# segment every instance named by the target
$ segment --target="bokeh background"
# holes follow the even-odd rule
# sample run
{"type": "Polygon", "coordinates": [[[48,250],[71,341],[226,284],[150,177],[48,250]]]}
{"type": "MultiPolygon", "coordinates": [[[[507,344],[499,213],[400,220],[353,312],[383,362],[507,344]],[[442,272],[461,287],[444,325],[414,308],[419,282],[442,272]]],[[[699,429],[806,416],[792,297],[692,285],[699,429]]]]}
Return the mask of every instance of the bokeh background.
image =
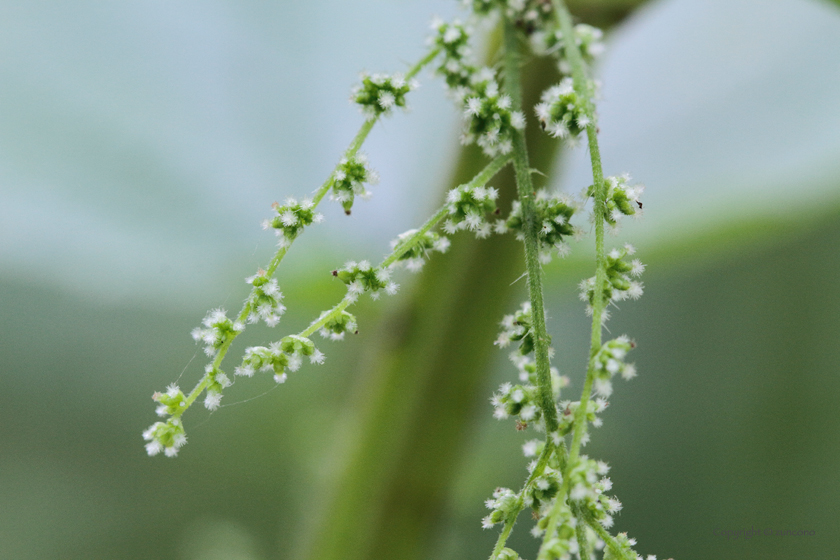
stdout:
{"type": "MultiPolygon", "coordinates": [[[[522,249],[510,240],[460,241],[416,277],[403,277],[399,297],[358,306],[361,334],[342,343],[323,342],[327,364],[304,368],[278,389],[268,376],[235,384],[216,413],[190,409],[185,418],[190,441],[176,460],[146,457],[139,433],[155,420],[150,395],[175,380],[190,388],[205,365],[188,334],[211,306],[239,309],[248,276],[272,254],[274,238],[257,227],[273,200],[306,195],[325,178],[363,118],[346,101],[359,70],[396,71],[420,56],[431,15],[458,16],[454,0],[251,2],[2,2],[0,13],[0,558],[237,560],[403,558],[484,559],[497,534],[480,528],[484,499],[499,485],[518,488],[526,475],[520,444],[531,437],[492,419],[488,397],[514,371],[492,343],[498,319],[524,299],[522,249]]],[[[840,515],[840,371],[840,250],[840,5],[822,0],[600,0],[571,3],[579,17],[610,27],[607,52],[598,67],[604,94],[599,108],[606,173],[628,172],[647,185],[644,219],[626,225],[616,243],[632,239],[647,264],[645,297],[617,311],[608,329],[635,337],[639,379],[618,384],[604,422],[586,452],[611,463],[615,492],[625,505],[615,527],[638,538],[640,552],[666,558],[833,558],[840,515]],[[715,532],[750,528],[816,531],[815,536],[726,539],[715,532]]],[[[482,164],[478,153],[458,146],[459,117],[435,79],[425,73],[408,115],[396,115],[377,127],[365,148],[383,178],[371,201],[356,205],[352,218],[327,204],[326,221],[297,243],[278,274],[290,310],[277,330],[250,328],[235,349],[297,331],[344,293],[328,272],[346,260],[379,259],[395,235],[419,224],[449,188],[482,164]]],[[[546,266],[549,320],[560,370],[574,379],[568,398],[580,391],[589,328],[574,286],[592,270],[588,239],[567,260],[546,266]]],[[[534,163],[549,175],[540,184],[577,193],[591,181],[585,151],[563,152],[530,128],[534,163]]],[[[525,68],[532,97],[555,78],[550,67],[533,60],[525,68]]],[[[526,557],[537,549],[524,515],[511,542],[526,557]]],[[[493,29],[483,29],[482,50],[493,51],[493,29]]],[[[509,175],[495,182],[509,196],[509,175]]]]}

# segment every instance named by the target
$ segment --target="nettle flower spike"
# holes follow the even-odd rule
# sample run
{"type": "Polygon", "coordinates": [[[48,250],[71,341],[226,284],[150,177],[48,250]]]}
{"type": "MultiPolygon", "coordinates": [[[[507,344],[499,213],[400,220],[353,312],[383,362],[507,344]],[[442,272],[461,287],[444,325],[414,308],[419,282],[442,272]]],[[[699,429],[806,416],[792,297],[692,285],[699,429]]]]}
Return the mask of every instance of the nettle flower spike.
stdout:
{"type": "Polygon", "coordinates": [[[485,501],[485,506],[493,512],[482,519],[482,527],[486,529],[491,528],[496,524],[504,522],[510,512],[516,508],[518,499],[515,493],[511,490],[507,488],[497,488],[494,492],[491,498],[485,501]]]}
{"type": "Polygon", "coordinates": [[[488,69],[483,69],[474,75],[471,91],[465,99],[464,117],[467,122],[467,128],[462,137],[462,144],[477,143],[487,155],[492,157],[498,154],[508,154],[512,149],[512,138],[515,131],[525,129],[525,117],[520,111],[511,111],[512,102],[509,96],[501,94],[493,72],[488,69]]]}
{"type": "Polygon", "coordinates": [[[165,422],[157,422],[144,431],[142,435],[143,439],[149,442],[145,447],[147,452],[150,456],[154,456],[163,451],[167,457],[175,457],[181,447],[186,444],[187,440],[180,418],[176,417],[172,417],[165,422]]]}
{"type": "MultiPolygon", "coordinates": [[[[618,177],[609,177],[605,179],[607,185],[606,212],[605,219],[611,226],[615,226],[620,219],[624,216],[640,215],[636,207],[637,205],[640,212],[643,206],[640,201],[640,197],[644,191],[644,185],[629,185],[630,177],[627,173],[618,177]]],[[[590,186],[587,192],[587,196],[594,196],[594,187],[590,186]]]]}
{"type": "Polygon", "coordinates": [[[191,332],[192,337],[197,342],[201,342],[205,344],[204,352],[211,357],[215,356],[219,348],[227,341],[233,338],[239,333],[244,330],[244,325],[238,321],[233,321],[226,316],[225,310],[221,309],[216,309],[209,312],[203,321],[204,328],[198,327],[191,332]]]}
{"type": "Polygon", "coordinates": [[[420,86],[415,79],[407,80],[400,72],[394,75],[361,73],[362,84],[353,89],[351,100],[359,105],[362,112],[367,118],[375,118],[383,114],[388,114],[396,106],[407,110],[406,95],[420,86]]]}
{"type": "MultiPolygon", "coordinates": [[[[536,54],[541,55],[554,54],[559,60],[559,68],[563,74],[567,75],[571,74],[571,68],[566,56],[563,40],[563,32],[559,29],[550,31],[533,33],[532,38],[532,46],[536,54]]],[[[579,48],[580,53],[587,66],[593,65],[596,59],[606,50],[602,41],[603,37],[603,30],[586,24],[579,24],[574,27],[575,41],[579,48]]]]}
{"type": "MultiPolygon", "coordinates": [[[[448,23],[436,18],[431,25],[434,35],[429,38],[428,43],[440,49],[443,54],[442,60],[435,72],[444,77],[448,89],[463,91],[470,87],[472,76],[476,73],[476,68],[465,61],[471,53],[469,42],[472,31],[458,20],[448,23]]],[[[464,95],[459,96],[462,100],[464,95]]]]}
{"type": "Polygon", "coordinates": [[[335,270],[331,273],[348,286],[348,295],[352,301],[356,300],[360,294],[367,291],[371,292],[372,299],[378,299],[383,291],[390,295],[394,295],[400,287],[390,279],[390,271],[371,266],[368,261],[356,262],[350,261],[341,269],[335,270]]]}
{"type": "Polygon", "coordinates": [[[595,375],[594,388],[597,393],[608,398],[612,392],[611,378],[619,373],[624,379],[629,380],[637,376],[635,365],[625,363],[624,359],[629,351],[635,348],[635,344],[625,335],[604,343],[594,358],[595,368],[595,375]]]}
{"type": "Polygon", "coordinates": [[[302,232],[305,227],[315,223],[320,223],[323,219],[323,215],[315,212],[313,202],[307,198],[300,202],[293,198],[288,198],[282,206],[276,202],[271,205],[276,214],[274,217],[263,221],[263,229],[273,228],[275,233],[278,237],[278,246],[287,247],[302,232]]]}
{"type": "MultiPolygon", "coordinates": [[[[535,204],[535,217],[540,225],[538,236],[541,252],[541,258],[544,263],[551,260],[550,248],[554,248],[561,257],[567,256],[571,249],[565,238],[569,236],[580,236],[583,232],[571,224],[571,218],[579,208],[566,194],[548,195],[546,191],[540,189],[537,193],[535,204]]],[[[514,201],[510,215],[504,224],[506,230],[515,232],[517,240],[525,241],[525,221],[522,214],[522,207],[519,201],[514,201]]]]}
{"type": "MultiPolygon", "coordinates": [[[[335,341],[342,340],[347,332],[358,333],[357,321],[355,316],[345,311],[341,311],[341,313],[331,319],[320,329],[319,333],[322,337],[331,339],[335,341]]],[[[329,312],[325,311],[320,318],[329,312]]]]}
{"type": "Polygon", "coordinates": [[[364,199],[371,197],[371,192],[365,188],[365,184],[374,185],[379,181],[378,175],[369,165],[367,158],[364,154],[358,154],[349,158],[345,157],[340,160],[338,167],[333,175],[333,181],[331,199],[341,203],[346,214],[350,214],[355,197],[358,196],[364,199]]]}
{"type": "Polygon", "coordinates": [[[452,234],[460,230],[469,230],[475,232],[477,237],[484,238],[490,235],[492,227],[486,219],[486,214],[495,212],[498,192],[495,188],[466,185],[462,185],[449,191],[447,195],[447,201],[449,216],[443,227],[445,233],[452,234]]]}
{"type": "MultiPolygon", "coordinates": [[[[622,250],[614,249],[606,255],[606,262],[607,282],[602,291],[604,301],[621,301],[629,298],[637,299],[643,295],[644,285],[633,278],[641,275],[645,269],[645,265],[638,259],[634,259],[629,263],[625,261],[626,257],[635,254],[635,248],[627,243],[622,250]]],[[[594,276],[581,282],[579,286],[581,291],[580,296],[581,300],[588,302],[587,313],[590,313],[595,301],[595,288],[596,280],[594,276]]]]}
{"type": "MultiPolygon", "coordinates": [[[[419,271],[424,265],[429,252],[434,250],[444,254],[450,246],[450,242],[448,238],[431,231],[422,235],[419,240],[414,242],[414,245],[400,256],[397,262],[405,263],[406,267],[413,272],[419,271]]],[[[391,247],[395,252],[400,250],[401,246],[408,242],[419,231],[416,229],[411,229],[397,236],[399,237],[391,242],[391,247]]]]}
{"type": "Polygon", "coordinates": [[[552,137],[564,139],[573,140],[592,122],[587,112],[586,103],[576,92],[571,78],[564,78],[559,84],[548,89],[541,95],[541,103],[535,106],[535,112],[542,126],[552,137]]]}
{"type": "Polygon", "coordinates": [[[247,319],[248,323],[255,323],[262,319],[268,326],[273,327],[277,325],[286,308],[282,303],[283,295],[280,290],[276,279],[267,277],[266,271],[260,269],[257,274],[246,279],[253,287],[248,299],[248,307],[249,311],[247,319]]]}

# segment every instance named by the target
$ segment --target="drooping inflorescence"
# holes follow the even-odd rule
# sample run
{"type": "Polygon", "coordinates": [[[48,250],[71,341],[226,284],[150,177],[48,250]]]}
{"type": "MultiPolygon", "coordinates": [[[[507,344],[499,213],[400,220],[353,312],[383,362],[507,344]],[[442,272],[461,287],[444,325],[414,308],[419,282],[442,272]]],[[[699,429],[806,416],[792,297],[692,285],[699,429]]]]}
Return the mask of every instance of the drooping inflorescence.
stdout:
{"type": "Polygon", "coordinates": [[[226,353],[247,324],[277,325],[286,309],[274,272],[290,247],[306,228],[324,219],[316,208],[327,195],[349,214],[357,197],[367,198],[378,177],[360,148],[377,120],[407,106],[407,95],[417,87],[416,73],[437,59],[434,69],[464,116],[463,144],[477,144],[492,161],[472,180],[448,192],[444,205],[422,226],[399,235],[391,244],[391,253],[378,264],[350,261],[331,273],[347,288],[344,297],[303,330],[270,343],[246,348],[240,364],[234,368],[234,379],[266,372],[281,384],[306,361],[322,365],[326,356],[311,339],[316,334],[334,341],[358,330],[357,318],[346,310],[366,291],[375,300],[383,293],[395,295],[400,287],[392,278],[399,264],[418,272],[433,252],[447,252],[452,234],[466,230],[483,239],[493,232],[511,233],[525,243],[529,298],[515,313],[504,317],[496,344],[501,348],[517,345],[510,354],[518,379],[502,384],[491,399],[496,419],[514,418],[516,429],[544,433],[544,439],[527,440],[522,449],[529,462],[527,479],[521,491],[498,487],[485,504],[491,513],[481,521],[484,527],[504,526],[490,560],[521,560],[518,553],[505,545],[513,525],[523,508],[530,508],[536,521],[531,533],[542,540],[538,560],[570,560],[572,555],[589,559],[596,550],[603,550],[603,559],[639,560],[633,539],[608,534],[622,503],[612,495],[607,465],[579,453],[589,439],[589,426],[600,427],[615,374],[631,380],[637,371],[625,358],[635,345],[626,335],[601,343],[601,328],[609,316],[608,305],[642,296],[643,285],[637,280],[646,267],[637,259],[629,259],[636,250],[630,245],[604,252],[604,227],[615,229],[623,216],[640,214],[643,186],[630,184],[629,176],[602,177],[594,101],[597,84],[587,67],[603,50],[601,30],[584,24],[574,26],[562,0],[463,0],[477,18],[499,18],[504,28],[503,65],[481,66],[471,60],[471,24],[434,20],[427,54],[405,74],[364,74],[350,96],[367,119],[326,181],[309,200],[286,199],[262,225],[278,236],[278,250],[267,266],[245,280],[251,288],[240,313],[231,319],[223,309],[212,310],[191,334],[211,359],[195,389],[185,395],[176,384],[153,396],[160,420],[143,432],[147,454],[175,456],[187,440],[181,416],[203,394],[206,409],[219,409],[223,393],[234,381],[219,368],[226,353]],[[571,382],[549,363],[554,354],[546,328],[540,269],[554,251],[564,257],[570,250],[568,239],[582,236],[585,229],[573,223],[590,200],[596,241],[596,274],[580,283],[581,296],[592,319],[592,345],[580,400],[560,400],[562,390],[571,382]],[[532,109],[545,132],[573,147],[579,137],[586,135],[592,158],[593,181],[583,201],[533,188],[523,130],[532,109]],[[521,107],[520,51],[529,44],[537,55],[554,57],[563,79],[546,90],[535,107],[521,107]],[[495,174],[513,160],[520,199],[514,202],[506,219],[490,220],[501,213],[498,190],[487,185],[495,174]]]}

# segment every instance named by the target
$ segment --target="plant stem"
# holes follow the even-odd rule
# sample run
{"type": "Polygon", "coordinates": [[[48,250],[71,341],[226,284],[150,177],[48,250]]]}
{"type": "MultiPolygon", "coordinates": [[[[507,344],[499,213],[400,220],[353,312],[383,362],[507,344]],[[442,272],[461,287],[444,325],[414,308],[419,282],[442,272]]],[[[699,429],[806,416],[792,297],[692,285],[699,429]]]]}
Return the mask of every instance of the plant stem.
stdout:
{"type": "MultiPolygon", "coordinates": [[[[593,210],[595,225],[596,267],[595,296],[592,307],[592,324],[589,360],[580,402],[575,414],[572,433],[572,441],[563,475],[563,482],[560,493],[550,513],[546,537],[538,555],[539,560],[547,558],[546,542],[556,530],[560,510],[570,490],[569,473],[578,460],[583,436],[586,429],[585,415],[591,395],[595,371],[595,357],[601,346],[602,320],[606,302],[603,297],[606,280],[606,263],[604,247],[604,239],[606,200],[606,191],[597,136],[597,127],[591,89],[588,82],[584,63],[576,42],[570,13],[562,0],[552,0],[555,15],[561,29],[564,45],[564,52],[571,66],[574,89],[584,103],[584,109],[590,121],[586,128],[592,168],[594,191],[594,201],[593,210]]],[[[605,529],[597,523],[602,532],[608,535],[605,529]]]]}
{"type": "Polygon", "coordinates": [[[580,403],[575,416],[572,441],[567,469],[572,468],[578,457],[582,438],[585,429],[584,420],[594,380],[595,366],[594,358],[601,347],[602,319],[606,303],[603,296],[606,279],[606,264],[604,246],[604,238],[606,203],[606,192],[597,137],[597,126],[591,98],[592,94],[586,76],[584,63],[575,40],[571,16],[562,0],[551,0],[562,32],[566,56],[571,66],[575,91],[584,101],[590,122],[586,127],[592,167],[594,190],[594,206],[593,210],[595,221],[596,268],[595,296],[593,304],[590,357],[580,403]]]}
{"type": "MultiPolygon", "coordinates": [[[[539,260],[539,248],[538,231],[541,224],[537,224],[535,205],[535,191],[532,183],[527,148],[523,132],[517,130],[513,136],[513,159],[518,193],[524,222],[525,254],[530,301],[531,305],[539,401],[544,420],[547,436],[558,428],[556,409],[551,384],[548,346],[549,338],[546,331],[542,284],[541,279],[542,269],[539,260]]],[[[506,18],[504,25],[504,53],[505,75],[504,87],[512,102],[512,110],[522,110],[522,104],[519,44],[519,39],[512,23],[506,18]]]]}

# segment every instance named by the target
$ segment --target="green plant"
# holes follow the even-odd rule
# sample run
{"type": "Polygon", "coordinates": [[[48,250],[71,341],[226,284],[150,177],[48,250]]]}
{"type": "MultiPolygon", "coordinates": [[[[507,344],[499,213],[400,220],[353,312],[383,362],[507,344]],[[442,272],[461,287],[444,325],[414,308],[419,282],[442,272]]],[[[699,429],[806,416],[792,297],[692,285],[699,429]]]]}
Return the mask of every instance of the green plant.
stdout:
{"type": "Polygon", "coordinates": [[[497,418],[516,417],[517,429],[533,428],[545,435],[524,445],[525,456],[537,457],[520,492],[499,488],[486,505],[493,511],[483,520],[484,527],[504,526],[490,558],[508,560],[520,557],[505,544],[521,511],[530,506],[538,522],[531,533],[543,539],[537,559],[578,557],[590,559],[596,550],[604,548],[604,558],[636,559],[633,540],[622,534],[615,538],[607,532],[621,503],[604,493],[611,489],[607,465],[581,455],[589,424],[600,425],[598,415],[606,406],[615,373],[632,379],[636,369],[624,359],[634,344],[625,335],[603,343],[602,332],[610,303],[642,296],[642,286],[636,279],[645,269],[640,260],[627,261],[634,252],[632,245],[606,252],[605,229],[614,228],[624,215],[639,215],[642,187],[630,185],[628,176],[604,178],[601,166],[594,101],[597,87],[587,68],[601,50],[601,31],[587,25],[573,26],[571,16],[561,0],[473,0],[469,3],[476,16],[498,16],[503,27],[502,68],[480,68],[470,61],[470,27],[461,23],[435,20],[428,53],[404,75],[365,75],[351,97],[367,119],[330,176],[309,200],[291,200],[273,206],[274,215],[262,224],[278,236],[278,250],[267,266],[245,280],[253,288],[238,315],[230,319],[223,309],[212,310],[192,333],[212,359],[199,383],[186,395],[175,384],[153,397],[163,418],[143,433],[148,453],[175,456],[187,440],[181,416],[204,394],[204,407],[215,411],[232,379],[220,369],[227,352],[246,324],[262,321],[273,328],[285,310],[283,296],[273,275],[291,246],[307,227],[322,221],[316,209],[328,194],[350,215],[356,196],[366,198],[377,177],[360,148],[378,120],[407,105],[406,96],[416,87],[415,76],[433,61],[455,101],[463,107],[466,122],[462,142],[479,146],[491,162],[470,181],[450,191],[443,206],[418,229],[407,231],[392,242],[392,251],[381,263],[349,262],[332,274],[348,288],[344,298],[303,330],[267,345],[247,348],[234,376],[252,377],[257,371],[269,371],[280,384],[307,359],[314,364],[324,363],[325,355],[310,338],[317,333],[334,341],[357,329],[357,319],[346,310],[366,292],[374,299],[399,290],[391,274],[400,263],[417,272],[433,251],[445,252],[449,246],[448,236],[467,229],[479,237],[512,233],[524,243],[529,299],[516,314],[505,317],[497,343],[501,348],[518,341],[520,347],[511,354],[521,383],[504,383],[492,400],[497,418]],[[592,319],[590,356],[580,401],[558,401],[566,381],[549,365],[552,352],[545,322],[541,268],[555,249],[561,256],[569,252],[567,237],[581,237],[584,231],[571,222],[590,200],[595,236],[595,275],[581,283],[581,296],[592,319]],[[529,42],[536,53],[554,57],[566,77],[545,92],[534,110],[545,132],[574,146],[584,133],[592,161],[593,181],[581,200],[535,190],[525,137],[520,67],[522,53],[529,42]],[[518,195],[507,218],[498,218],[497,191],[487,184],[509,163],[513,163],[518,195]]]}

